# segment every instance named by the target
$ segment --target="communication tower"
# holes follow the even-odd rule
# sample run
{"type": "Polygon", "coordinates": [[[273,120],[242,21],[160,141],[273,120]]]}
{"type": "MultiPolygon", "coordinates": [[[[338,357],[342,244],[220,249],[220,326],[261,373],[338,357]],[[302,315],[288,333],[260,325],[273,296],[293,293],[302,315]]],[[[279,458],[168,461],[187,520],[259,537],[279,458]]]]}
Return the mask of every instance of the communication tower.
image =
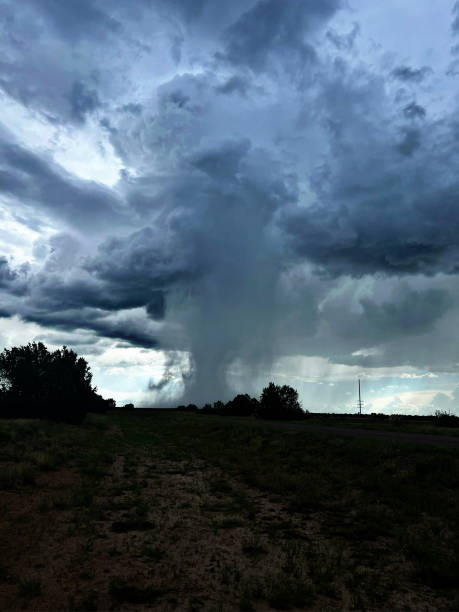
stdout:
{"type": "Polygon", "coordinates": [[[360,377],[358,380],[358,402],[357,406],[359,410],[359,414],[361,415],[362,414],[362,410],[364,403],[362,399],[361,398],[361,390],[360,377]]]}

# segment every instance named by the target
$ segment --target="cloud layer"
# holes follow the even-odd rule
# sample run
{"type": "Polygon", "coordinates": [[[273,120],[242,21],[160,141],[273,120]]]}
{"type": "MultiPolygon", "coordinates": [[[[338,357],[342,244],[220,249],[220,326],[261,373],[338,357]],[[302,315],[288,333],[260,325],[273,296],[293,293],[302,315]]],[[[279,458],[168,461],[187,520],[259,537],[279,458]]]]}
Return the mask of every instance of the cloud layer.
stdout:
{"type": "MultiPolygon", "coordinates": [[[[21,262],[9,248],[14,231],[0,233],[1,316],[15,316],[64,333],[117,340],[127,345],[167,351],[166,377],[149,385],[152,391],[161,392],[177,375],[189,401],[204,402],[229,397],[231,372],[239,368],[246,382],[271,368],[276,359],[290,355],[316,356],[334,363],[370,368],[406,366],[449,371],[457,369],[459,351],[449,340],[450,330],[458,323],[459,198],[459,128],[451,67],[414,63],[404,55],[366,47],[365,30],[347,4],[338,0],[256,0],[217,7],[213,2],[84,0],[78,4],[28,0],[19,4],[3,0],[0,4],[1,40],[0,83],[2,102],[18,120],[0,126],[0,214],[33,236],[21,262]],[[436,95],[438,79],[448,79],[450,95],[442,101],[436,95]],[[107,166],[99,180],[94,180],[94,159],[107,166]],[[183,353],[191,358],[191,372],[182,372],[183,353]],[[113,185],[103,178],[119,170],[113,185]]],[[[450,6],[451,47],[457,27],[457,9],[450,6]]]]}

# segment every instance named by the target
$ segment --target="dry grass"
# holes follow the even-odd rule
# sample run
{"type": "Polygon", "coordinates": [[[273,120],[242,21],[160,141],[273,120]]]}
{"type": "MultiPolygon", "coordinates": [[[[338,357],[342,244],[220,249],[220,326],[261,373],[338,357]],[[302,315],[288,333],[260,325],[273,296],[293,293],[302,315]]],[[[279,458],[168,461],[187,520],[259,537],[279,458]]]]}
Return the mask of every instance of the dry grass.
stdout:
{"type": "Polygon", "coordinates": [[[457,526],[446,511],[438,510],[451,486],[451,476],[440,477],[447,465],[452,469],[456,455],[430,450],[418,454],[398,448],[369,451],[354,441],[331,442],[322,437],[292,436],[211,418],[169,416],[158,418],[119,416],[92,419],[82,428],[44,423],[0,423],[0,436],[7,440],[1,459],[11,472],[3,481],[0,526],[0,608],[7,610],[197,610],[210,611],[290,609],[311,610],[457,610],[458,592],[450,577],[455,572],[457,526]],[[425,495],[422,510],[417,507],[417,488],[413,488],[394,504],[402,485],[410,490],[411,478],[418,478],[425,495]],[[35,478],[24,478],[29,469],[35,478]],[[390,470],[392,481],[383,475],[390,470]]]}

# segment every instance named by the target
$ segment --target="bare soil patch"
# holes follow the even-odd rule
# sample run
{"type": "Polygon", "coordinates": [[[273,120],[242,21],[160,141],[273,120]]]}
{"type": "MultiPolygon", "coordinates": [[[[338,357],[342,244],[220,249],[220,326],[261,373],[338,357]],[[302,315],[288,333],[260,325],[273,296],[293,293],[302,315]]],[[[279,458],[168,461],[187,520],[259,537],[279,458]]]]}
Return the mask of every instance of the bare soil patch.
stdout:
{"type": "MultiPolygon", "coordinates": [[[[362,557],[362,551],[339,543],[335,536],[344,523],[336,517],[313,514],[308,517],[292,511],[278,500],[244,484],[199,460],[179,461],[149,459],[134,466],[118,455],[109,473],[100,484],[90,511],[84,505],[75,507],[75,492],[81,484],[81,478],[75,470],[62,470],[40,476],[38,487],[3,494],[0,530],[1,557],[9,571],[0,587],[0,601],[3,610],[211,610],[332,609],[390,609],[437,610],[439,602],[426,591],[414,592],[397,590],[383,607],[355,599],[351,591],[354,581],[374,581],[374,589],[381,588],[392,576],[374,576],[362,557]]],[[[367,552],[391,556],[391,541],[382,539],[372,543],[367,552]]],[[[406,571],[395,555],[391,564],[394,572],[406,571]]]]}

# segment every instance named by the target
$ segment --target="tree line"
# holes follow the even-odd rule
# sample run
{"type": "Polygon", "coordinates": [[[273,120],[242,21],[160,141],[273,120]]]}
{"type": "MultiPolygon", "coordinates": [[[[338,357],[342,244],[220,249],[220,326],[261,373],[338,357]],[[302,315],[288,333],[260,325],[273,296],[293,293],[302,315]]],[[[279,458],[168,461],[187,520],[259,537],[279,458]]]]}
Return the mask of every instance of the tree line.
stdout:
{"type": "Polygon", "coordinates": [[[270,382],[268,386],[264,388],[259,399],[246,394],[238,394],[230,401],[226,403],[218,401],[213,404],[205,404],[200,410],[195,404],[183,405],[178,406],[177,410],[182,411],[197,412],[205,414],[212,414],[224,416],[254,416],[260,418],[282,420],[302,419],[308,417],[308,412],[303,410],[298,399],[298,392],[293,388],[287,385],[280,386],[270,382]]]}
{"type": "Polygon", "coordinates": [[[81,423],[88,412],[103,412],[116,406],[114,399],[104,399],[91,384],[92,376],[89,366],[85,359],[66,347],[51,352],[42,342],[32,342],[24,346],[5,349],[0,354],[0,416],[9,417],[46,418],[73,423],[81,423]]]}
{"type": "MultiPolygon", "coordinates": [[[[3,350],[0,354],[0,417],[46,418],[73,423],[81,423],[88,412],[105,412],[116,407],[114,399],[104,399],[92,384],[92,374],[87,361],[65,346],[51,352],[42,342],[32,342],[26,345],[3,350]]],[[[193,403],[186,406],[178,406],[178,410],[193,411],[205,414],[213,414],[232,416],[253,416],[270,419],[300,419],[308,415],[302,409],[298,399],[298,391],[287,385],[279,386],[271,382],[268,386],[264,388],[259,399],[245,394],[238,394],[229,402],[218,401],[213,404],[206,404],[199,410],[193,403]]],[[[125,409],[134,409],[133,404],[126,404],[125,409]]]]}

